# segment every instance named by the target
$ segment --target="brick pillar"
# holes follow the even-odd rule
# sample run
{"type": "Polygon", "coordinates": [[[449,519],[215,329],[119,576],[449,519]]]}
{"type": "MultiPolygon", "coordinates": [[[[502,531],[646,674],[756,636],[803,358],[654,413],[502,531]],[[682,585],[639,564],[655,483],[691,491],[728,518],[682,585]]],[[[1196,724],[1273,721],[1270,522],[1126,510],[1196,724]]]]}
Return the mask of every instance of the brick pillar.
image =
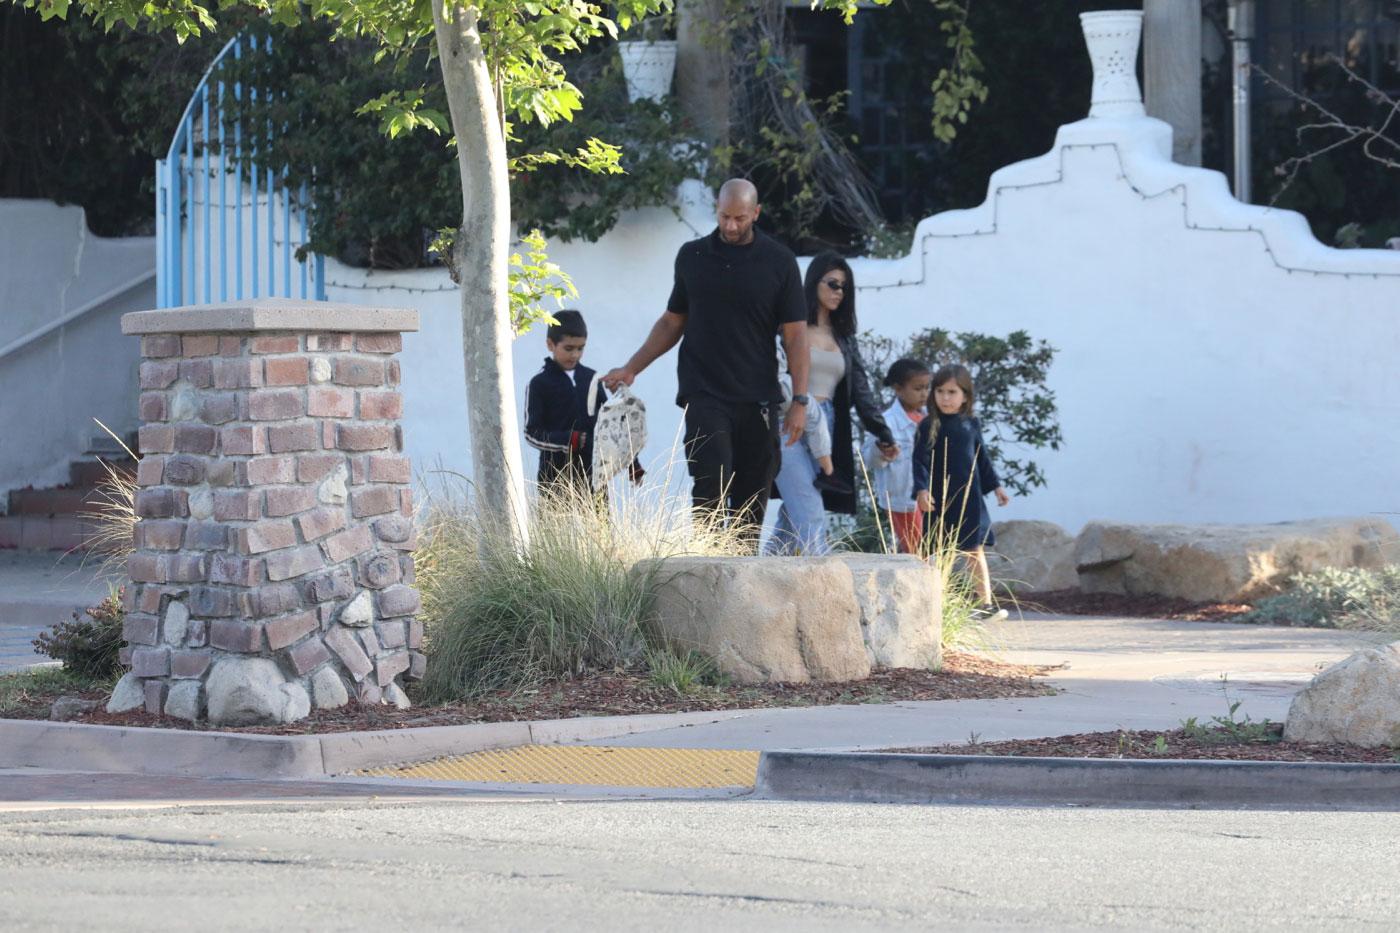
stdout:
{"type": "Polygon", "coordinates": [[[407,704],[400,680],[421,677],[424,667],[412,552],[416,548],[409,461],[403,454],[398,359],[402,332],[417,330],[417,312],[264,298],[244,303],[131,313],[122,317],[122,332],[141,337],[139,465],[134,551],[129,561],[124,635],[130,668],[114,692],[109,711],[135,709],[216,723],[285,722],[349,702],[407,704]]]}

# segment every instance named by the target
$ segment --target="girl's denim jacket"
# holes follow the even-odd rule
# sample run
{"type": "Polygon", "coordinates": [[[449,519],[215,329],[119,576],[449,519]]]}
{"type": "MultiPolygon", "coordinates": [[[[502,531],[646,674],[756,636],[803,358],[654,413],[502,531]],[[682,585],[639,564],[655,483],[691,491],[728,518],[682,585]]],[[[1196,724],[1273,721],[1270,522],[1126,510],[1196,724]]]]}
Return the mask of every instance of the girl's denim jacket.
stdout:
{"type": "Polygon", "coordinates": [[[876,446],[877,438],[867,432],[862,451],[862,457],[871,482],[875,500],[880,508],[895,512],[913,512],[916,508],[913,486],[912,455],[918,426],[906,413],[897,397],[884,413],[884,418],[899,449],[898,457],[892,461],[886,460],[876,446]]]}

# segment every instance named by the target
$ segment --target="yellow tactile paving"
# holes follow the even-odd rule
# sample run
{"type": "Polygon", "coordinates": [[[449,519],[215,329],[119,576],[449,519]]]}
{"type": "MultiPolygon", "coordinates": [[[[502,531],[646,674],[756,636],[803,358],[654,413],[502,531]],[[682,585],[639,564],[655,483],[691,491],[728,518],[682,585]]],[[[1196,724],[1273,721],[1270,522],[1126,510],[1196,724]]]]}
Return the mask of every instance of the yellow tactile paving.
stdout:
{"type": "Polygon", "coordinates": [[[477,782],[608,786],[617,787],[715,788],[755,785],[759,751],[579,746],[529,745],[506,749],[486,751],[410,765],[369,769],[358,773],[367,776],[477,782]]]}

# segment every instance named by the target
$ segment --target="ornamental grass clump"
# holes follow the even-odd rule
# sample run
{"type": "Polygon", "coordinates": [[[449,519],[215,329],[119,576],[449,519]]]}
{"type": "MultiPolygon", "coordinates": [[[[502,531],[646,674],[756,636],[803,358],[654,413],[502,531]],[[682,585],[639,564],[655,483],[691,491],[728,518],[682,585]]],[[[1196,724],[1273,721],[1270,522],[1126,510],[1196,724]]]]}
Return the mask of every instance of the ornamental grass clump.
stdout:
{"type": "Polygon", "coordinates": [[[668,491],[665,482],[640,489],[614,487],[610,502],[578,491],[552,491],[537,499],[529,521],[528,543],[518,547],[515,537],[474,506],[470,496],[450,487],[428,498],[416,561],[416,583],[422,596],[428,664],[420,692],[426,702],[450,702],[501,689],[521,689],[550,677],[575,675],[591,670],[650,669],[649,658],[661,658],[666,649],[648,633],[659,565],[641,562],[683,555],[720,556],[743,553],[743,544],[735,533],[668,491]]]}

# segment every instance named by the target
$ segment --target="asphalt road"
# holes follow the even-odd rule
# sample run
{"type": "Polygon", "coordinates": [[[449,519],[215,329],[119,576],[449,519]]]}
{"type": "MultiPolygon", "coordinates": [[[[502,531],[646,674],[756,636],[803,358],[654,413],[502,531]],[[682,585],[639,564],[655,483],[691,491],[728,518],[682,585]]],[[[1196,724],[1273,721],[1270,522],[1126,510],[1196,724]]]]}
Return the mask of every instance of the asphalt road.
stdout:
{"type": "Polygon", "coordinates": [[[206,807],[141,811],[62,811],[0,814],[0,930],[421,930],[481,928],[515,930],[913,929],[942,928],[1324,929],[1393,928],[1400,911],[1400,814],[1023,809],[796,804],[755,801],[477,801],[443,803],[206,807]]]}

